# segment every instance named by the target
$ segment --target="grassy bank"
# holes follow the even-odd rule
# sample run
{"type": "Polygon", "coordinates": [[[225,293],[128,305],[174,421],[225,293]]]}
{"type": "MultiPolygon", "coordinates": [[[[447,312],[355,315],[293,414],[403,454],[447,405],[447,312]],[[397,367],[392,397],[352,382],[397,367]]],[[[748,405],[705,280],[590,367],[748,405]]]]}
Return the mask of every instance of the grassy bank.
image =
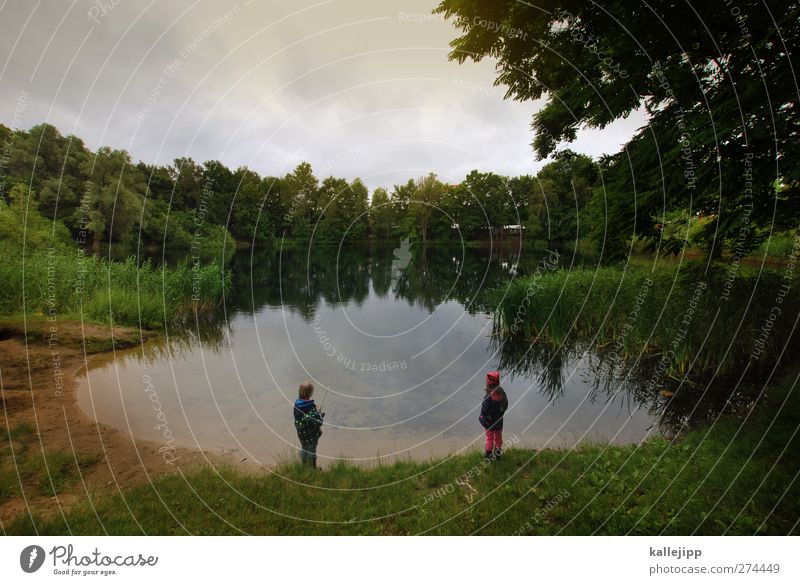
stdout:
{"type": "Polygon", "coordinates": [[[585,445],[573,450],[548,449],[539,451],[510,448],[501,460],[486,464],[477,452],[429,463],[404,462],[368,469],[341,464],[319,473],[289,463],[272,472],[250,473],[230,468],[219,470],[204,467],[184,475],[170,475],[118,494],[98,493],[60,515],[45,519],[23,515],[4,527],[9,534],[345,534],[691,534],[797,534],[800,515],[800,485],[797,481],[800,414],[800,402],[789,381],[769,391],[753,410],[738,417],[729,416],[673,441],[655,437],[641,446],[585,445]]]}
{"type": "Polygon", "coordinates": [[[213,265],[194,265],[185,263],[173,268],[155,267],[148,261],[138,266],[134,258],[116,262],[89,256],[74,248],[63,246],[35,249],[23,255],[14,246],[1,246],[0,251],[5,259],[0,265],[0,279],[4,284],[4,294],[0,299],[0,315],[25,315],[30,318],[57,316],[62,320],[93,321],[101,323],[156,329],[191,318],[197,312],[206,313],[218,306],[224,289],[230,286],[230,274],[213,265]]]}

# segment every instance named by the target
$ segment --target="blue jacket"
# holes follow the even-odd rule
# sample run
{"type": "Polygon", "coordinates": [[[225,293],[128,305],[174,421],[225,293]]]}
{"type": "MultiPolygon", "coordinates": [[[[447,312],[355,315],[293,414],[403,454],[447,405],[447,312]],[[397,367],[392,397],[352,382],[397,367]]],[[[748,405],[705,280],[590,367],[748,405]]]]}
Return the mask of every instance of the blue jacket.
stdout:
{"type": "Polygon", "coordinates": [[[314,400],[306,400],[298,398],[293,406],[294,422],[301,444],[306,444],[318,440],[322,433],[323,415],[316,406],[314,400]]]}
{"type": "Polygon", "coordinates": [[[508,407],[508,399],[502,387],[498,386],[495,390],[485,395],[481,407],[481,412],[479,418],[480,423],[485,429],[498,430],[503,430],[503,420],[504,414],[508,407]]]}

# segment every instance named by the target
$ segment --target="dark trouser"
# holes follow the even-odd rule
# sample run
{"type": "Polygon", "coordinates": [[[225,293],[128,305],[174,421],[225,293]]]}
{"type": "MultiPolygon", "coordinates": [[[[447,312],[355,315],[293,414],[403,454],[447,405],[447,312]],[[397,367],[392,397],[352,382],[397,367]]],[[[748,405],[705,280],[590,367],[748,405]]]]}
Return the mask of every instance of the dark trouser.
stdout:
{"type": "Polygon", "coordinates": [[[301,462],[312,467],[316,467],[317,454],[316,454],[318,439],[305,443],[301,443],[301,449],[300,454],[301,462]]]}

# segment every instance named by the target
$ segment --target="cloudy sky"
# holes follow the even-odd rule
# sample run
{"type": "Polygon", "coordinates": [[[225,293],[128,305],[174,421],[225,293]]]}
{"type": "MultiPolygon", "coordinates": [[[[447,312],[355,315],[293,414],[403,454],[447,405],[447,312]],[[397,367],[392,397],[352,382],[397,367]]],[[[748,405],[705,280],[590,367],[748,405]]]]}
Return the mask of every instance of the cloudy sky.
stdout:
{"type": "MultiPolygon", "coordinates": [[[[201,161],[217,158],[233,168],[244,164],[263,174],[282,175],[304,160],[311,162],[318,176],[362,177],[370,187],[390,185],[434,170],[446,182],[458,182],[473,168],[509,175],[533,173],[543,164],[535,161],[531,149],[530,117],[539,104],[503,101],[503,89],[493,87],[494,63],[458,64],[447,60],[448,42],[457,35],[453,25],[429,14],[437,1],[411,0],[373,2],[334,0],[265,1],[117,0],[5,0],[0,7],[0,123],[23,129],[45,121],[84,139],[91,149],[104,145],[127,149],[135,160],[166,163],[182,155],[201,161]]],[[[584,130],[572,148],[593,155],[616,151],[643,121],[634,115],[601,131],[584,130]]]]}

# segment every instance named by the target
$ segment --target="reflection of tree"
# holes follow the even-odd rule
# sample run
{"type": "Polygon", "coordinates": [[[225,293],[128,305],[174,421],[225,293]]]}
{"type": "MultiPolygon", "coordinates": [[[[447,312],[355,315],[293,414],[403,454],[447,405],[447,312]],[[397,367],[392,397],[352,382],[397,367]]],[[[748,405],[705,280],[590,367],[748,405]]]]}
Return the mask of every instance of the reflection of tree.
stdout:
{"type": "MultiPolygon", "coordinates": [[[[396,296],[431,312],[440,304],[448,300],[458,300],[470,314],[486,309],[481,301],[483,293],[487,290],[507,282],[510,275],[519,273],[521,263],[517,250],[504,248],[492,250],[486,249],[465,249],[458,247],[429,247],[418,245],[411,248],[412,255],[409,265],[401,271],[394,291],[396,296]]],[[[532,256],[525,260],[526,265],[534,265],[536,259],[532,256]]]]}
{"type": "Polygon", "coordinates": [[[375,294],[382,298],[387,298],[392,287],[392,265],[395,260],[394,255],[395,245],[379,245],[373,247],[370,252],[371,263],[370,264],[370,276],[375,294]]]}
{"type": "Polygon", "coordinates": [[[460,301],[471,314],[483,309],[479,299],[483,291],[506,282],[511,274],[525,273],[522,264],[534,266],[539,257],[534,255],[525,262],[521,262],[516,249],[488,250],[412,245],[401,267],[396,264],[395,251],[399,244],[376,244],[371,246],[319,246],[284,250],[256,249],[237,252],[230,265],[234,281],[231,293],[226,300],[229,311],[252,313],[265,306],[281,307],[310,321],[322,302],[334,307],[340,303],[362,303],[368,298],[370,282],[376,295],[383,298],[389,295],[431,312],[440,304],[450,299],[460,301]]]}
{"type": "Polygon", "coordinates": [[[496,333],[490,346],[490,351],[497,352],[500,361],[499,366],[500,370],[512,376],[519,376],[527,378],[534,378],[541,384],[543,393],[549,400],[554,401],[563,396],[564,386],[564,371],[574,355],[568,349],[556,347],[548,343],[535,341],[530,344],[521,343],[519,340],[499,337],[496,333]]]}
{"type": "Polygon", "coordinates": [[[369,251],[361,247],[347,246],[337,258],[337,248],[331,247],[290,249],[279,251],[271,249],[257,249],[236,255],[231,266],[234,279],[233,291],[228,300],[229,310],[252,313],[265,306],[281,307],[310,321],[320,303],[324,302],[331,306],[344,302],[362,303],[368,296],[370,271],[369,251]]]}
{"type": "Polygon", "coordinates": [[[750,404],[755,393],[746,386],[736,385],[735,381],[721,378],[710,380],[701,387],[681,379],[655,376],[660,356],[645,356],[630,360],[621,359],[610,352],[588,348],[585,342],[573,341],[559,347],[543,340],[528,342],[522,340],[495,336],[489,350],[499,355],[499,368],[510,375],[539,380],[543,394],[550,400],[556,400],[563,394],[564,376],[568,367],[573,367],[579,358],[585,358],[591,377],[590,399],[595,402],[618,402],[630,411],[636,408],[646,408],[658,421],[659,430],[668,437],[695,426],[712,421],[724,411],[742,409],[750,404]],[[739,388],[732,393],[731,388],[739,388]]]}
{"type": "Polygon", "coordinates": [[[136,348],[135,354],[138,361],[149,365],[160,361],[176,359],[192,353],[198,346],[202,346],[206,352],[219,352],[224,348],[231,331],[225,320],[221,311],[211,315],[205,314],[201,320],[190,323],[186,323],[184,327],[176,327],[168,329],[164,336],[160,335],[146,341],[136,348]]]}

